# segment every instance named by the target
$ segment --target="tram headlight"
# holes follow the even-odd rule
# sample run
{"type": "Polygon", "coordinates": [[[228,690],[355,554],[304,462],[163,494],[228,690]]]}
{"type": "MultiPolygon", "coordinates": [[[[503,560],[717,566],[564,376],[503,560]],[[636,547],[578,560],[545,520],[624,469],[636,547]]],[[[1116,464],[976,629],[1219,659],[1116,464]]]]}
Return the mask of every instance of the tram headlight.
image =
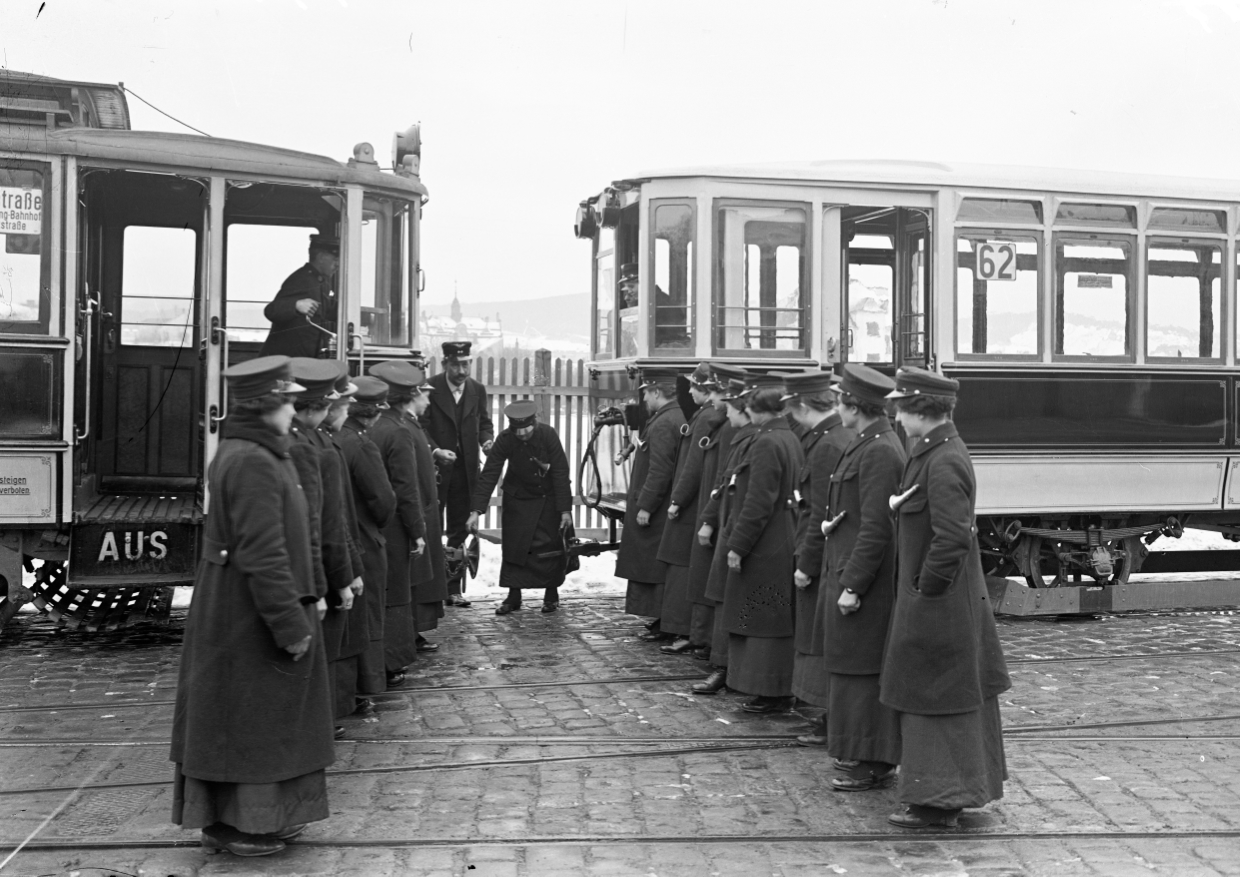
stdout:
{"type": "Polygon", "coordinates": [[[394,170],[400,171],[405,170],[416,175],[419,169],[421,144],[420,129],[420,124],[414,124],[403,131],[394,132],[392,148],[392,161],[394,170]],[[413,159],[410,163],[409,158],[413,159]]]}
{"type": "Polygon", "coordinates": [[[575,237],[579,239],[592,239],[598,234],[598,216],[589,200],[584,200],[578,205],[574,227],[575,237]]]}

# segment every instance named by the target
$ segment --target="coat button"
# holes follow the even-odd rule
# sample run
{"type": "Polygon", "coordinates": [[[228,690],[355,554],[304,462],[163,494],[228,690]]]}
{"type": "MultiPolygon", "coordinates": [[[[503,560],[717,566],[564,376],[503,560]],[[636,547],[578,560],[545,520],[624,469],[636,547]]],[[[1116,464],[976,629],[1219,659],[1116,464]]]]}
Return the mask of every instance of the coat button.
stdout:
{"type": "Polygon", "coordinates": [[[221,549],[219,552],[219,556],[222,558],[227,558],[229,553],[226,549],[221,549]]]}

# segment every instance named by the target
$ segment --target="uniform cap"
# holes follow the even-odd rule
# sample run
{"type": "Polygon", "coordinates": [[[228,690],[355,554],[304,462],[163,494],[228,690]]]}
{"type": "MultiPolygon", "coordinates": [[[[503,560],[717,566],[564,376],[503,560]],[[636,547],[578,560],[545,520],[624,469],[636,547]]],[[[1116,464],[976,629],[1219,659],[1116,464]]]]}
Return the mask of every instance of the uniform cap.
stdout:
{"type": "Polygon", "coordinates": [[[786,388],[785,401],[801,396],[812,396],[819,395],[831,389],[832,384],[838,381],[838,377],[829,371],[815,370],[786,375],[784,381],[786,388]]]}
{"type": "Polygon", "coordinates": [[[422,383],[424,374],[421,370],[407,361],[399,360],[390,360],[374,364],[369,369],[370,375],[383,381],[391,388],[403,390],[407,394],[422,383]]]}
{"type": "Polygon", "coordinates": [[[353,397],[357,391],[357,386],[351,379],[348,372],[348,367],[346,363],[338,362],[338,367],[339,375],[334,385],[334,388],[340,398],[353,397]]]}
{"type": "Polygon", "coordinates": [[[716,383],[720,386],[721,389],[726,388],[728,381],[734,379],[743,381],[748,373],[747,370],[742,367],[725,363],[711,362],[710,367],[716,383]]]}
{"type": "Polygon", "coordinates": [[[520,400],[509,404],[504,409],[504,413],[508,421],[508,426],[513,430],[531,426],[536,422],[537,406],[532,400],[520,400]]]}
{"type": "Polygon", "coordinates": [[[775,373],[749,373],[745,379],[745,393],[749,394],[759,390],[775,388],[783,389],[786,375],[775,373]]]}
{"type": "Polygon", "coordinates": [[[426,370],[424,366],[417,363],[412,363],[413,367],[417,375],[417,381],[413,389],[424,392],[431,390],[434,387],[428,383],[426,375],[426,370]]]}
{"type": "Polygon", "coordinates": [[[471,356],[471,341],[450,341],[442,343],[443,361],[469,359],[471,356]]]}
{"type": "Polygon", "coordinates": [[[339,255],[340,246],[340,242],[338,238],[332,235],[318,234],[311,234],[309,241],[309,249],[327,252],[339,255]]]}
{"type": "Polygon", "coordinates": [[[861,364],[849,363],[844,366],[841,381],[830,388],[837,392],[845,393],[872,404],[884,405],[888,393],[895,389],[895,383],[892,379],[870,367],[861,364]]]}
{"type": "Polygon", "coordinates": [[[627,283],[625,282],[636,283],[638,280],[638,267],[637,263],[625,263],[620,266],[620,283],[627,283]]]}
{"type": "Polygon", "coordinates": [[[730,401],[742,398],[748,388],[743,380],[735,378],[728,378],[720,382],[720,386],[721,398],[725,401],[730,401]]]}
{"type": "Polygon", "coordinates": [[[384,381],[372,376],[360,376],[355,379],[356,392],[352,398],[358,402],[373,405],[378,408],[385,409],[391,407],[387,404],[388,386],[384,381]]]}
{"type": "Polygon", "coordinates": [[[304,357],[294,357],[289,362],[290,373],[297,382],[305,386],[305,390],[300,396],[301,401],[326,399],[333,400],[340,398],[335,389],[335,384],[340,374],[340,364],[334,360],[327,360],[304,357]]]}
{"type": "Polygon", "coordinates": [[[269,394],[295,394],[303,392],[306,388],[290,379],[290,358],[282,355],[271,355],[256,358],[231,366],[222,373],[226,379],[230,396],[234,401],[245,401],[257,399],[269,394]]]}
{"type": "Polygon", "coordinates": [[[938,373],[915,367],[903,367],[897,370],[895,378],[895,387],[885,398],[892,399],[908,398],[919,395],[932,395],[956,398],[959,387],[959,382],[938,373]]]}
{"type": "Polygon", "coordinates": [[[701,390],[710,390],[715,386],[716,382],[709,363],[703,362],[698,364],[689,377],[689,381],[692,386],[701,390]]]}
{"type": "Polygon", "coordinates": [[[660,387],[669,392],[674,388],[676,379],[679,373],[676,369],[664,367],[649,367],[640,369],[640,382],[637,389],[642,390],[652,387],[660,387]]]}

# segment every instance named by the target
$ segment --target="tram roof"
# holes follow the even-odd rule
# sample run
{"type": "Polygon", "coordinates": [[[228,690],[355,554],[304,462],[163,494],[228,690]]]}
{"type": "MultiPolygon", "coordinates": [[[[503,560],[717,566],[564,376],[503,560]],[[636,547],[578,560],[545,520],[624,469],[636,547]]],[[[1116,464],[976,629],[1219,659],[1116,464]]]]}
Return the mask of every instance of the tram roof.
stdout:
{"type": "Polygon", "coordinates": [[[1040,192],[1046,191],[1114,196],[1240,201],[1240,180],[1202,178],[1041,167],[898,160],[819,160],[789,162],[704,166],[651,171],[622,182],[636,183],[644,180],[683,178],[712,178],[761,182],[765,181],[857,185],[894,185],[917,188],[952,187],[1040,192]]]}
{"type": "Polygon", "coordinates": [[[358,184],[373,189],[386,189],[394,194],[427,196],[427,190],[419,180],[381,171],[377,168],[351,167],[332,158],[278,147],[233,140],[178,133],[85,128],[43,129],[17,129],[9,133],[0,127],[0,148],[48,154],[69,155],[130,165],[160,166],[191,172],[238,173],[262,177],[304,179],[327,185],[358,184]]]}

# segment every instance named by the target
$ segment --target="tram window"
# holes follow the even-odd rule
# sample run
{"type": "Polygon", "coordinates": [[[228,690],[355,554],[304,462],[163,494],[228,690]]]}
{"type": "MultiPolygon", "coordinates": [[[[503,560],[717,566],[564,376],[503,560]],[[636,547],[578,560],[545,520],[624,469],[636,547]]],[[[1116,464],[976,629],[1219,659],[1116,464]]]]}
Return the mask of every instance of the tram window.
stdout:
{"type": "Polygon", "coordinates": [[[191,347],[195,342],[195,325],[194,316],[197,252],[197,232],[182,228],[127,226],[124,232],[123,262],[121,288],[121,343],[125,345],[172,347],[191,347]]]}
{"type": "MultiPolygon", "coordinates": [[[[847,297],[849,328],[847,341],[848,359],[855,362],[890,363],[894,362],[892,337],[893,313],[894,265],[889,264],[861,263],[850,260],[848,267],[848,293],[847,297]]],[[[850,254],[856,253],[851,247],[850,254]]]]}
{"type": "Polygon", "coordinates": [[[1064,203],[1059,206],[1055,224],[1091,227],[1136,228],[1135,208],[1123,205],[1064,203]]]}
{"type": "Polygon", "coordinates": [[[654,335],[656,348],[666,350],[693,350],[694,281],[693,261],[694,255],[694,208],[683,204],[662,204],[655,206],[653,227],[654,243],[653,273],[654,277],[654,335]]]}
{"type": "Polygon", "coordinates": [[[996,231],[989,234],[980,232],[957,238],[956,304],[957,322],[957,352],[963,355],[1036,357],[1039,351],[1038,318],[1040,247],[1037,238],[1015,236],[996,231]]]}
{"type": "Polygon", "coordinates": [[[1223,233],[1226,229],[1226,217],[1224,211],[1212,210],[1197,210],[1170,208],[1153,208],[1148,228],[1167,231],[1223,233]]]}
{"type": "Polygon", "coordinates": [[[1146,296],[1147,307],[1146,334],[1147,355],[1151,357],[1183,359],[1218,359],[1221,355],[1220,337],[1221,325],[1220,303],[1222,250],[1219,244],[1159,241],[1150,243],[1147,253],[1146,296]]]}
{"type": "Polygon", "coordinates": [[[595,356],[601,359],[615,357],[616,333],[616,288],[614,240],[614,230],[610,228],[601,228],[599,234],[595,267],[597,297],[596,306],[596,322],[595,356]]]}
{"type": "Polygon", "coordinates": [[[1057,309],[1054,354],[1065,356],[1104,357],[1127,357],[1131,355],[1130,336],[1130,279],[1133,273],[1133,243],[1127,240],[1091,238],[1087,240],[1056,240],[1057,309]]]}
{"type": "Polygon", "coordinates": [[[1010,223],[1040,225],[1042,221],[1042,208],[1039,202],[998,199],[964,198],[956,219],[961,222],[988,224],[1006,224],[1010,223]]]}
{"type": "Polygon", "coordinates": [[[50,227],[43,173],[33,169],[0,167],[0,332],[17,333],[45,333],[49,331],[50,309],[49,291],[50,269],[48,238],[50,227]]]}
{"type": "Polygon", "coordinates": [[[404,346],[409,344],[409,317],[412,305],[412,293],[409,282],[411,261],[409,205],[397,205],[382,199],[366,198],[363,219],[361,248],[362,268],[362,283],[360,292],[361,322],[360,332],[367,344],[381,346],[404,346]]]}
{"type": "Polygon", "coordinates": [[[803,291],[806,287],[807,262],[805,258],[806,212],[802,208],[728,205],[718,208],[715,300],[717,307],[717,349],[753,351],[757,350],[800,351],[805,349],[803,291]]]}
{"type": "Polygon", "coordinates": [[[317,229],[300,226],[260,225],[232,223],[227,228],[227,258],[225,272],[226,296],[225,324],[231,341],[264,342],[268,335],[271,325],[262,311],[273,300],[287,277],[307,262],[309,236],[317,229]]]}

